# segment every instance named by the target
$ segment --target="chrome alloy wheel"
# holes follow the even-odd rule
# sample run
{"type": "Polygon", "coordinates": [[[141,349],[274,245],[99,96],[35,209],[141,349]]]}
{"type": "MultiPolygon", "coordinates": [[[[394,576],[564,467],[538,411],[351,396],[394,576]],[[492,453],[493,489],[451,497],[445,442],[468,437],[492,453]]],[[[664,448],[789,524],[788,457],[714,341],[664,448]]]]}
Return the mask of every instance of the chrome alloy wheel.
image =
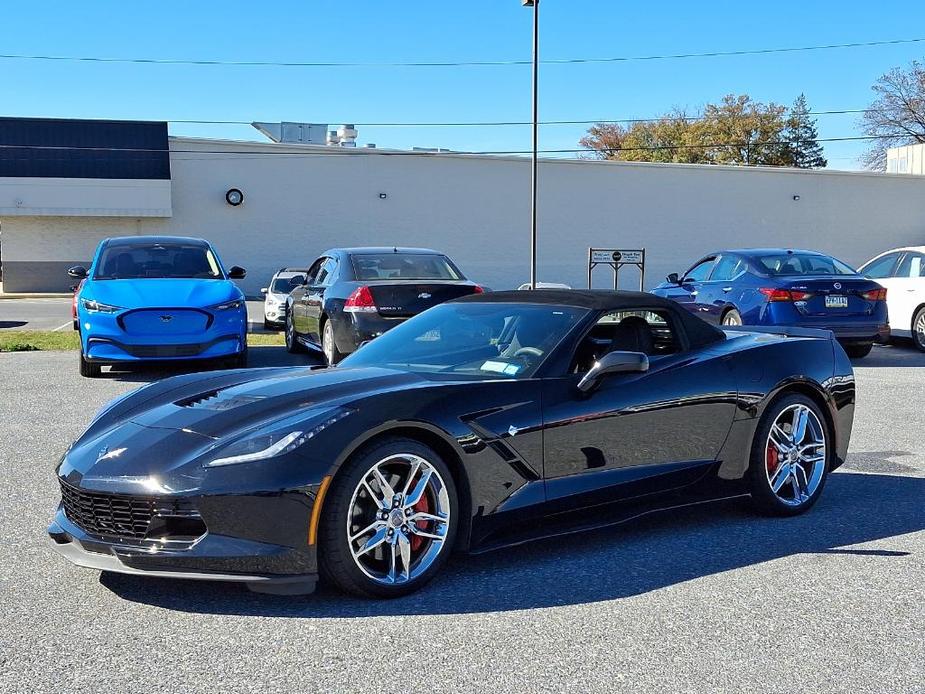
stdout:
{"type": "Polygon", "coordinates": [[[825,471],[827,452],[825,429],[814,411],[804,404],[794,404],[784,409],[777,417],[769,432],[765,454],[765,467],[768,481],[774,494],[786,505],[796,507],[808,501],[818,489],[825,471]]]}
{"type": "Polygon", "coordinates": [[[920,349],[925,349],[925,310],[920,310],[915,321],[913,328],[913,338],[920,349]]]}
{"type": "Polygon", "coordinates": [[[391,585],[407,583],[427,571],[441,553],[451,518],[450,502],[445,483],[437,469],[422,457],[411,454],[396,454],[380,460],[368,470],[355,489],[348,510],[346,525],[347,540],[354,562],[367,577],[380,584],[391,585]]]}
{"type": "Polygon", "coordinates": [[[331,323],[329,319],[325,324],[322,333],[322,347],[326,363],[329,367],[335,365],[333,325],[331,323]]]}

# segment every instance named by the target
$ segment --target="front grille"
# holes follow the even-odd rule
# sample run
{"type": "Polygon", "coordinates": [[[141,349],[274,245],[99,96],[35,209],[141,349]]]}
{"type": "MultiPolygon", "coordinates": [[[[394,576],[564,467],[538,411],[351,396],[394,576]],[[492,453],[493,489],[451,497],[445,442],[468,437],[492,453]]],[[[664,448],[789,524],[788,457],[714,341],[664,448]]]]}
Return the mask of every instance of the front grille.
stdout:
{"type": "Polygon", "coordinates": [[[135,357],[146,358],[190,357],[199,355],[205,348],[209,346],[209,343],[195,343],[193,344],[163,345],[126,345],[124,349],[135,357]]]}
{"type": "Polygon", "coordinates": [[[64,511],[68,519],[90,534],[137,540],[145,539],[153,517],[164,515],[187,515],[191,509],[188,503],[148,497],[109,494],[82,490],[60,481],[64,511]]]}

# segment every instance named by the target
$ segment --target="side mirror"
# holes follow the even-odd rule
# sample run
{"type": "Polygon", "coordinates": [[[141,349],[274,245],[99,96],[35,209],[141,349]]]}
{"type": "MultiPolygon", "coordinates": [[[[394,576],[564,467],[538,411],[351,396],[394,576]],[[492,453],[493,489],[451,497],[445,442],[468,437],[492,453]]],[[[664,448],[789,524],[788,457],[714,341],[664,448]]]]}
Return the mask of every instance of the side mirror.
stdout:
{"type": "Polygon", "coordinates": [[[588,394],[598,387],[606,376],[619,373],[641,373],[649,370],[649,361],[646,354],[638,352],[614,351],[606,354],[592,366],[590,370],[583,376],[577,387],[581,393],[588,394]]]}
{"type": "Polygon", "coordinates": [[[239,266],[232,266],[229,271],[228,275],[230,279],[244,279],[246,275],[246,270],[239,266]]]}
{"type": "Polygon", "coordinates": [[[261,288],[260,292],[265,295],[268,291],[268,288],[266,287],[262,288],[261,288]]]}
{"type": "Polygon", "coordinates": [[[291,285],[294,289],[294,287],[302,286],[307,284],[307,275],[297,275],[292,278],[291,285]]]}
{"type": "Polygon", "coordinates": [[[679,285],[681,284],[681,280],[678,273],[670,273],[666,279],[669,283],[679,285]]]}
{"type": "Polygon", "coordinates": [[[84,279],[87,277],[88,273],[87,269],[82,266],[73,266],[67,270],[67,274],[71,277],[77,279],[84,279]]]}

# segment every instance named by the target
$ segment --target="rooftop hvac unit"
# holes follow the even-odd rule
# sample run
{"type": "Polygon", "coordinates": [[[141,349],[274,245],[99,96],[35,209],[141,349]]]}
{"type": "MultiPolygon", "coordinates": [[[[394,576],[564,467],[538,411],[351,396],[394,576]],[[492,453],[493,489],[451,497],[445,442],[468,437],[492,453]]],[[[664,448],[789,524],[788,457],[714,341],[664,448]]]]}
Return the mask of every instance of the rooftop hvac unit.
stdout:
{"type": "Polygon", "coordinates": [[[324,145],[327,133],[328,125],[322,124],[291,122],[270,123],[260,122],[255,122],[251,125],[271,140],[278,143],[295,143],[324,145]]]}

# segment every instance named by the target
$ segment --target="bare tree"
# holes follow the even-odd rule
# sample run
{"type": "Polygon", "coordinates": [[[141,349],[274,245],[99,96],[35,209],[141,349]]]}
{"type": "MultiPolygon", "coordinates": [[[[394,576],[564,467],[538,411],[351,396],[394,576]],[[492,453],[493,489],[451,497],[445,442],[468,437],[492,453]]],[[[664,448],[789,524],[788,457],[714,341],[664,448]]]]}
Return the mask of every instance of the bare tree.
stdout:
{"type": "Polygon", "coordinates": [[[877,97],[864,114],[861,127],[866,135],[877,138],[860,160],[866,168],[883,171],[886,167],[886,150],[891,147],[925,142],[925,65],[914,60],[907,70],[894,68],[880,78],[872,88],[877,97]]]}

